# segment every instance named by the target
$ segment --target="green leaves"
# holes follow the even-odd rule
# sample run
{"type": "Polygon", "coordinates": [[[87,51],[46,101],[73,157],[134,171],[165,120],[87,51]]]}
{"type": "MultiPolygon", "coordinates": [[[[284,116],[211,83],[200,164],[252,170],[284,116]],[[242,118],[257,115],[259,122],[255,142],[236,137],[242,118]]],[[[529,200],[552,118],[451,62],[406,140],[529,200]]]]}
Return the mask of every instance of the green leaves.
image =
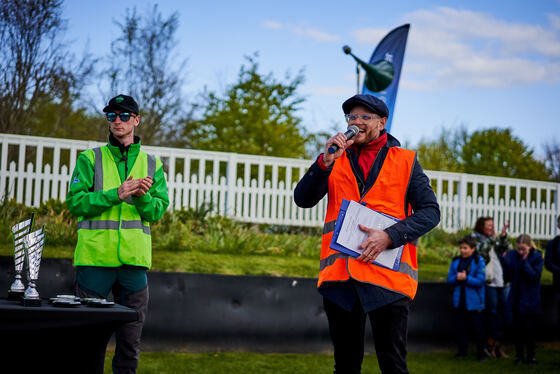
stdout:
{"type": "Polygon", "coordinates": [[[535,158],[533,150],[519,138],[513,135],[512,130],[508,128],[492,128],[475,131],[469,135],[463,126],[453,131],[444,128],[439,137],[432,141],[421,140],[416,147],[418,158],[423,168],[430,170],[445,171],[525,179],[549,181],[551,177],[550,171],[546,167],[545,163],[535,158]]]}
{"type": "Polygon", "coordinates": [[[186,124],[183,136],[189,140],[189,146],[196,149],[284,157],[306,157],[305,148],[306,137],[299,118],[296,113],[304,99],[297,94],[297,90],[303,82],[303,76],[301,71],[293,78],[287,73],[285,82],[277,81],[272,74],[262,75],[258,70],[259,66],[255,57],[246,57],[250,66],[241,66],[237,82],[231,86],[221,95],[211,92],[206,92],[202,95],[204,111],[201,119],[186,124]]]}
{"type": "Polygon", "coordinates": [[[533,157],[533,151],[520,139],[513,135],[510,129],[492,128],[491,129],[475,131],[468,139],[464,145],[462,154],[464,169],[466,173],[518,178],[549,181],[551,179],[544,163],[538,160],[533,157]]]}

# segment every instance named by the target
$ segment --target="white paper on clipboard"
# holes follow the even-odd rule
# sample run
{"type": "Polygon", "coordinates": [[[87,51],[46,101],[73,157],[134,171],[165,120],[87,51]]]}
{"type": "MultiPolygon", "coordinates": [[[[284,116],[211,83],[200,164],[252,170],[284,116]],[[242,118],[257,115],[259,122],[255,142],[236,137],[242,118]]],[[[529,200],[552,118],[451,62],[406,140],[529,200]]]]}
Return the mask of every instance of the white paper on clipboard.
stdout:
{"type": "MultiPolygon", "coordinates": [[[[367,237],[367,234],[359,229],[358,224],[371,228],[382,230],[396,223],[398,220],[378,212],[362,205],[354,201],[350,201],[347,208],[346,212],[336,243],[343,246],[352,251],[360,254],[364,251],[358,247],[367,237]]],[[[400,261],[400,257],[402,253],[403,246],[392,249],[387,249],[380,253],[374,262],[392,269],[397,268],[400,261]]]]}

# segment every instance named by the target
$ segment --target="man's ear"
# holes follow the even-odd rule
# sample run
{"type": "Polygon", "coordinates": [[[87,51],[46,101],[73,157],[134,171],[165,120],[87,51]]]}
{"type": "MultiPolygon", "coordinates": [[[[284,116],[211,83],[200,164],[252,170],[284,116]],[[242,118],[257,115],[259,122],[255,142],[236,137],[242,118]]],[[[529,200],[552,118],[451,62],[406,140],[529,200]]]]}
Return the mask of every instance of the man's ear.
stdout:
{"type": "Polygon", "coordinates": [[[381,122],[382,124],[380,130],[383,130],[385,127],[388,119],[387,117],[383,117],[382,119],[381,117],[381,122]]]}

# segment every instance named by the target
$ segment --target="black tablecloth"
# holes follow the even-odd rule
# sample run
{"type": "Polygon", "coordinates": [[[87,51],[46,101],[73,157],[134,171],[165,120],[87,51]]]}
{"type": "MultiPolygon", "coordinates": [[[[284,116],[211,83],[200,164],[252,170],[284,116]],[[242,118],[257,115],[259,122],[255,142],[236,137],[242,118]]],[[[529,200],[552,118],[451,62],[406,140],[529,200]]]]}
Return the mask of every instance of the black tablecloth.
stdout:
{"type": "Polygon", "coordinates": [[[41,307],[24,307],[19,302],[0,299],[0,373],[11,367],[13,372],[26,373],[52,372],[59,373],[102,373],[107,343],[115,329],[121,325],[138,319],[138,312],[117,304],[109,308],[98,308],[82,305],[71,307],[56,307],[43,300],[41,307]]]}

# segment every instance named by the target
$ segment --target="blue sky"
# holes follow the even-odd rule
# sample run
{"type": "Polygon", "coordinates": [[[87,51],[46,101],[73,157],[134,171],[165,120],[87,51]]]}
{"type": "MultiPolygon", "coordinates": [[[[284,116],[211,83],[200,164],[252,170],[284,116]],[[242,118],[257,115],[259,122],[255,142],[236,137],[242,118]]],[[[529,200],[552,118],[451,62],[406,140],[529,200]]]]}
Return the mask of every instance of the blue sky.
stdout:
{"type": "MultiPolygon", "coordinates": [[[[394,28],[406,23],[411,25],[392,126],[392,134],[402,141],[414,145],[422,138],[433,139],[444,127],[449,128],[464,124],[470,131],[492,127],[508,127],[540,156],[543,143],[555,137],[559,142],[560,111],[560,0],[433,1],[391,0],[345,2],[324,0],[320,1],[173,1],[161,0],[157,3],[165,18],[177,10],[180,21],[176,53],[181,58],[187,58],[185,96],[190,101],[196,101],[196,95],[205,87],[220,92],[235,81],[244,57],[258,51],[261,73],[272,72],[277,79],[282,79],[288,70],[294,74],[303,68],[306,81],[299,92],[307,99],[299,114],[306,128],[313,132],[345,127],[340,103],[356,92],[355,61],[341,51],[342,45],[349,44],[356,55],[367,61],[381,38],[394,28]]],[[[63,16],[69,20],[67,38],[78,55],[88,40],[91,52],[99,56],[108,54],[111,40],[118,35],[118,28],[113,22],[126,14],[126,9],[136,6],[139,14],[150,11],[155,1],[65,0],[63,16]]]]}

